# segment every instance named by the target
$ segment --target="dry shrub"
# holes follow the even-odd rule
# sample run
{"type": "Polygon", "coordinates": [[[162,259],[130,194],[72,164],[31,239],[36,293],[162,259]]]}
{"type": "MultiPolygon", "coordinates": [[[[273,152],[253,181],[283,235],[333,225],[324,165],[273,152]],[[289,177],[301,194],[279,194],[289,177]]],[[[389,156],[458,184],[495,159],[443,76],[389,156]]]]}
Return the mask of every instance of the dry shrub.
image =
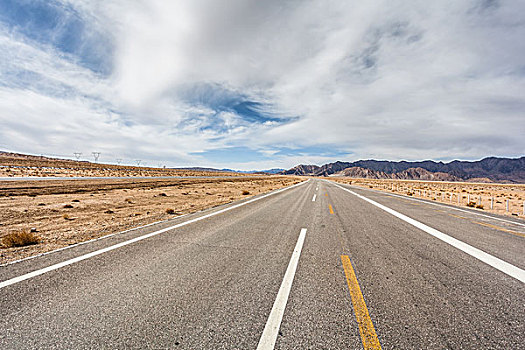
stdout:
{"type": "Polygon", "coordinates": [[[2,245],[7,248],[15,247],[19,247],[36,244],[40,243],[40,237],[31,232],[25,231],[19,231],[17,232],[11,233],[7,235],[2,238],[2,245]]]}
{"type": "Polygon", "coordinates": [[[251,193],[249,191],[245,190],[243,190],[242,193],[242,195],[248,195],[251,193]]]}
{"type": "Polygon", "coordinates": [[[471,201],[472,202],[470,202],[466,204],[468,207],[472,207],[472,208],[476,207],[476,203],[471,201]]]}
{"type": "Polygon", "coordinates": [[[112,214],[115,212],[113,210],[109,209],[105,211],[104,212],[104,213],[108,214],[112,214]]]}
{"type": "Polygon", "coordinates": [[[483,210],[484,208],[484,206],[480,204],[479,204],[475,206],[475,208],[483,210]]]}
{"type": "Polygon", "coordinates": [[[67,204],[62,207],[68,209],[73,208],[73,206],[69,204],[67,204]]]}
{"type": "Polygon", "coordinates": [[[175,214],[175,210],[171,208],[167,208],[165,212],[168,214],[175,214]]]}

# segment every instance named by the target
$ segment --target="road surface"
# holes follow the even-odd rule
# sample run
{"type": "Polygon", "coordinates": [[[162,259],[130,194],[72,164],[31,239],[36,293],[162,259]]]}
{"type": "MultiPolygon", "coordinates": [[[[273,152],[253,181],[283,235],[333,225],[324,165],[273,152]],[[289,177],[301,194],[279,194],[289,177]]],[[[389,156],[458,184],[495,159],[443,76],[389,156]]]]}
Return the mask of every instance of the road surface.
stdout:
{"type": "Polygon", "coordinates": [[[398,196],[312,179],[290,188],[75,247],[0,268],[1,349],[303,349],[525,349],[525,225],[520,221],[398,196]]]}

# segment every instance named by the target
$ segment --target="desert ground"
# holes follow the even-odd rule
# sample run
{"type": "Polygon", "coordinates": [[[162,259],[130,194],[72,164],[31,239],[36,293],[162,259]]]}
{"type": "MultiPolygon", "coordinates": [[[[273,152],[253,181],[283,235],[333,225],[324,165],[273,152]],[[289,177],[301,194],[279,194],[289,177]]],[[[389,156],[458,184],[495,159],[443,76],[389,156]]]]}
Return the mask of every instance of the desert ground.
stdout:
{"type": "Polygon", "coordinates": [[[228,178],[162,179],[113,179],[33,181],[0,181],[0,264],[49,251],[124,230],[194,212],[291,185],[300,182],[301,178],[285,176],[245,176],[228,178]],[[6,237],[20,232],[29,233],[36,238],[35,244],[10,248],[6,237]]]}
{"type": "Polygon", "coordinates": [[[470,207],[481,211],[516,217],[525,219],[524,211],[525,193],[525,184],[507,184],[485,183],[455,182],[421,181],[405,180],[364,179],[331,177],[327,179],[339,182],[358,186],[412,197],[425,199],[457,206],[462,207],[470,207]],[[508,201],[508,211],[507,208],[507,199],[508,201]]]}
{"type": "Polygon", "coordinates": [[[204,171],[188,169],[176,169],[164,168],[144,167],[97,163],[85,161],[68,160],[21,154],[0,152],[0,177],[131,177],[186,176],[242,176],[243,174],[228,172],[204,171]]]}

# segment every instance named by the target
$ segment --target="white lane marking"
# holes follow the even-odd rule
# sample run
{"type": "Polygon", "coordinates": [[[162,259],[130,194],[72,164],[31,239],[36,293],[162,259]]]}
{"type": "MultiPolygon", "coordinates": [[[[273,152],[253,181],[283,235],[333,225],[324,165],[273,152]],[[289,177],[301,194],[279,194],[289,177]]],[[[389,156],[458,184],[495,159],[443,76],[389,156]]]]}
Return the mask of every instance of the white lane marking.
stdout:
{"type": "Polygon", "coordinates": [[[291,288],[305,238],[307,230],[306,228],[302,228],[284,277],[266,324],[263,332],[258,344],[257,350],[270,350],[274,349],[283,316],[291,288]]]}
{"type": "MultiPolygon", "coordinates": [[[[166,222],[173,219],[168,219],[164,220],[158,221],[141,226],[135,227],[130,229],[99,237],[67,246],[46,252],[24,258],[6,263],[0,265],[2,267],[14,264],[44,256],[83,245],[91,243],[97,241],[109,238],[114,236],[123,234],[145,228],[151,226],[166,222]]],[[[185,217],[192,214],[185,214],[175,217],[178,219],[185,217]]]]}
{"type": "MultiPolygon", "coordinates": [[[[444,205],[439,203],[436,203],[409,197],[381,191],[364,188],[359,187],[359,189],[378,193],[413,201],[420,202],[426,204],[433,205],[449,209],[460,211],[466,213],[484,217],[512,224],[520,225],[525,227],[525,223],[521,223],[501,218],[495,217],[480,213],[463,209],[457,207],[444,205]]],[[[324,180],[327,181],[329,180],[324,180]]]]}
{"type": "Polygon", "coordinates": [[[315,202],[316,198],[316,196],[318,195],[314,194],[312,200],[312,202],[315,202]]]}
{"type": "Polygon", "coordinates": [[[337,184],[334,185],[364,200],[385,211],[410,224],[441,240],[487,264],[512,277],[524,283],[525,283],[525,271],[515,266],[493,256],[481,250],[471,246],[461,241],[447,235],[435,229],[413,219],[385,206],[352,191],[337,184]]]}
{"type": "Polygon", "coordinates": [[[58,263],[41,269],[30,272],[29,273],[0,282],[0,289],[8,286],[43,274],[63,267],[110,251],[163,233],[167,231],[182,227],[228,211],[245,205],[303,184],[309,181],[308,179],[307,181],[296,184],[249,200],[245,202],[234,205],[212,213],[186,221],[145,235],[104,248],[93,252],[58,263]]]}

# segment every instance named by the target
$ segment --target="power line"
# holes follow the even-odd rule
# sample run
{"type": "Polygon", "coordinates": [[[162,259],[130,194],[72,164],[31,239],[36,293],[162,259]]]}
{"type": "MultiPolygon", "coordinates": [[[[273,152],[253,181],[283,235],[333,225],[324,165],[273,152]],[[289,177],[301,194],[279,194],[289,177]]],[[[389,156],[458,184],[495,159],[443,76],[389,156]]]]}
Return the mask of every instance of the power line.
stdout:
{"type": "Polygon", "coordinates": [[[92,152],[92,154],[94,158],[95,162],[97,162],[100,156],[101,152],[92,152]]]}

